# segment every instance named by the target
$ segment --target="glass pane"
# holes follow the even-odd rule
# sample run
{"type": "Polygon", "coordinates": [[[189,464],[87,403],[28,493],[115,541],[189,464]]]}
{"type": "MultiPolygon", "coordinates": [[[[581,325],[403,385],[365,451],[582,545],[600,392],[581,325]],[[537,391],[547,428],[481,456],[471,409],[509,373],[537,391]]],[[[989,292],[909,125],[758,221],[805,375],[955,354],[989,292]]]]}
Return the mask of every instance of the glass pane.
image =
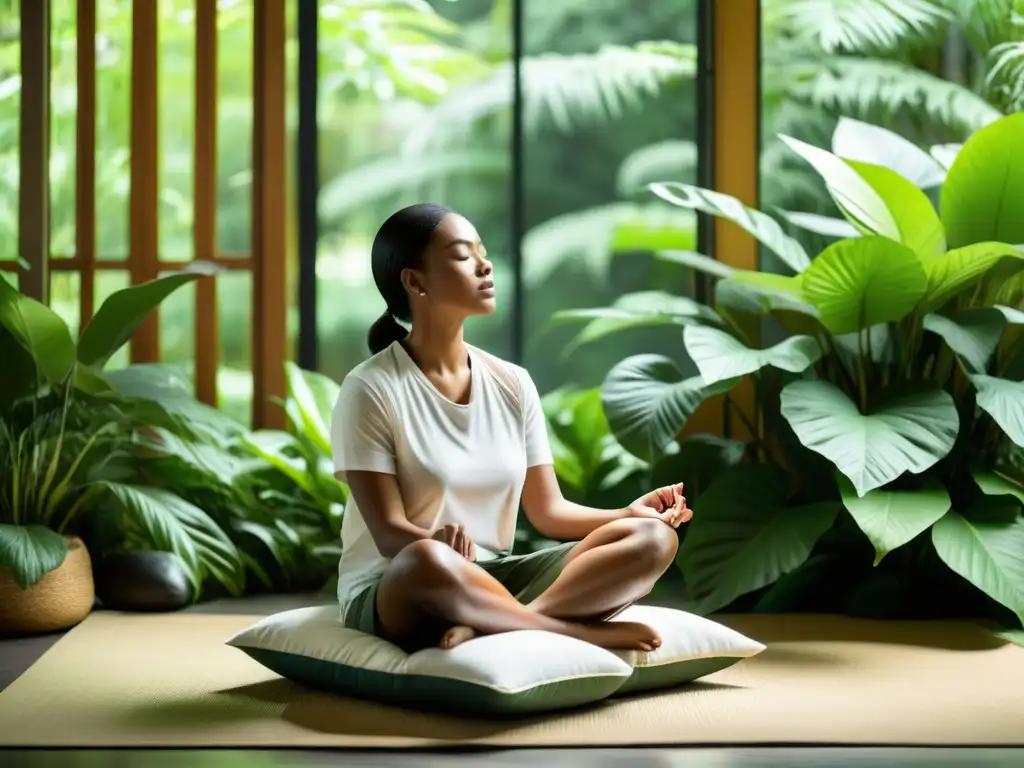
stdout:
{"type": "Polygon", "coordinates": [[[19,140],[20,98],[20,0],[10,0],[0,4],[0,261],[15,260],[18,255],[18,202],[20,170],[18,148],[19,140]]]}
{"type": "Polygon", "coordinates": [[[220,321],[220,348],[218,374],[218,395],[220,408],[244,424],[250,425],[253,390],[251,336],[252,278],[249,271],[227,271],[217,277],[217,292],[220,321]]]}
{"type": "Polygon", "coordinates": [[[161,0],[159,26],[158,91],[160,95],[159,126],[160,201],[159,214],[159,252],[161,260],[182,261],[190,259],[192,254],[194,137],[195,133],[195,0],[161,0]]]}
{"type": "Polygon", "coordinates": [[[642,0],[630,3],[606,0],[567,4],[542,0],[522,0],[524,17],[523,99],[524,103],[523,152],[525,236],[523,246],[525,301],[525,362],[542,393],[562,385],[597,386],[616,362],[637,353],[662,353],[689,367],[677,327],[639,328],[611,335],[565,353],[567,345],[583,325],[549,326],[553,313],[568,308],[607,306],[626,294],[656,290],[679,296],[692,292],[687,270],[654,261],[654,250],[696,248],[696,217],[691,213],[661,202],[645,188],[650,181],[696,182],[698,108],[696,74],[697,0],[642,0]]]}
{"type": "Polygon", "coordinates": [[[177,366],[187,377],[192,378],[194,366],[196,311],[196,290],[195,283],[190,283],[174,291],[161,305],[159,311],[160,335],[160,361],[164,363],[177,366]]]}
{"type": "MultiPolygon", "coordinates": [[[[110,295],[129,286],[130,276],[129,271],[117,270],[101,270],[96,273],[95,280],[95,305],[98,310],[110,295]]],[[[111,369],[125,368],[129,363],[129,345],[125,343],[112,357],[106,366],[111,369]]]]}
{"type": "Polygon", "coordinates": [[[511,68],[510,3],[499,0],[395,4],[387,9],[327,0],[320,3],[320,66],[319,123],[321,154],[320,236],[317,261],[319,352],[321,370],[338,380],[368,355],[365,332],[385,308],[373,282],[369,255],[373,238],[381,223],[398,208],[420,201],[441,202],[459,211],[475,224],[495,264],[499,311],[492,317],[469,321],[467,339],[505,358],[511,354],[510,202],[511,68]]]}
{"type": "Polygon", "coordinates": [[[129,163],[131,92],[131,0],[104,0],[96,4],[97,15],[96,58],[97,63],[96,204],[97,254],[100,258],[122,260],[126,259],[129,246],[128,229],[130,181],[129,163]]]}
{"type": "Polygon", "coordinates": [[[253,111],[252,97],[253,93],[253,0],[219,0],[218,79],[218,247],[224,256],[247,256],[250,249],[251,193],[253,111]]]}
{"type": "Polygon", "coordinates": [[[51,105],[50,134],[50,253],[53,258],[67,258],[75,256],[76,172],[77,59],[77,10],[75,2],[51,3],[51,66],[50,97],[51,105]]]}
{"type": "Polygon", "coordinates": [[[73,337],[77,339],[80,327],[80,297],[81,277],[80,273],[71,271],[61,271],[50,273],[50,298],[49,305],[68,325],[73,337]]]}

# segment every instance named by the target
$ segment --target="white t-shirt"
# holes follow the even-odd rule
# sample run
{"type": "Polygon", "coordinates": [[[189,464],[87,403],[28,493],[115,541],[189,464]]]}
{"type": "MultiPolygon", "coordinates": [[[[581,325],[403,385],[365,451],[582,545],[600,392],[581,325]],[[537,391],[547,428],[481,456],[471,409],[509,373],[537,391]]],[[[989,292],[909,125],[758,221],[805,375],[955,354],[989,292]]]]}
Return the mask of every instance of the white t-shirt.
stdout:
{"type": "MultiPolygon", "coordinates": [[[[396,342],[353,369],[342,382],[331,425],[335,472],[369,471],[396,475],[409,522],[428,530],[451,522],[463,525],[478,547],[478,561],[512,549],[526,468],[553,462],[538,391],[526,370],[468,345],[471,368],[471,390],[468,404],[455,404],[443,396],[413,361],[401,343],[396,342]]],[[[354,498],[349,499],[342,525],[343,550],[339,566],[338,596],[343,616],[350,600],[381,576],[389,561],[377,548],[354,498]]]]}

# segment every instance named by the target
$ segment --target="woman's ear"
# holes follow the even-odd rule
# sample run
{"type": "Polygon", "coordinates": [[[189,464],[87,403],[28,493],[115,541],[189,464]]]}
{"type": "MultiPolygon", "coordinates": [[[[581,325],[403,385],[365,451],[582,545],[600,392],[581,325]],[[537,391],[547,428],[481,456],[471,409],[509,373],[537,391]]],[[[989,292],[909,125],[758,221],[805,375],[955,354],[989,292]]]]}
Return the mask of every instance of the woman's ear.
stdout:
{"type": "Polygon", "coordinates": [[[426,295],[425,282],[422,273],[417,270],[409,269],[404,269],[401,274],[401,280],[406,291],[411,295],[426,295]]]}

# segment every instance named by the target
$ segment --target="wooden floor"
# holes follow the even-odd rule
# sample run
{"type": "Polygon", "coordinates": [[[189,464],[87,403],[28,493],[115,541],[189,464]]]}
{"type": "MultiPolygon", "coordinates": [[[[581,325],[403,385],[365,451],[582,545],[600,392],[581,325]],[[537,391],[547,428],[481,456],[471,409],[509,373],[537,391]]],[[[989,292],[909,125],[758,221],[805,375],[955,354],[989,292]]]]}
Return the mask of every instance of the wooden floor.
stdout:
{"type": "MultiPolygon", "coordinates": [[[[631,768],[733,768],[836,766],[855,768],[862,766],[890,766],[894,768],[962,766],[975,768],[1024,766],[1024,749],[971,749],[796,747],[722,748],[569,749],[442,752],[400,752],[332,751],[304,752],[280,750],[249,751],[239,750],[208,751],[194,750],[97,751],[81,750],[0,750],[0,765],[23,768],[193,768],[275,768],[342,764],[348,767],[382,768],[414,765],[418,768],[520,768],[558,768],[572,766],[631,768]]],[[[9,685],[62,637],[61,632],[45,636],[0,640],[0,690],[9,685]]],[[[255,614],[276,612],[304,605],[329,602],[334,598],[322,595],[256,597],[209,603],[185,609],[194,612],[255,614]]]]}

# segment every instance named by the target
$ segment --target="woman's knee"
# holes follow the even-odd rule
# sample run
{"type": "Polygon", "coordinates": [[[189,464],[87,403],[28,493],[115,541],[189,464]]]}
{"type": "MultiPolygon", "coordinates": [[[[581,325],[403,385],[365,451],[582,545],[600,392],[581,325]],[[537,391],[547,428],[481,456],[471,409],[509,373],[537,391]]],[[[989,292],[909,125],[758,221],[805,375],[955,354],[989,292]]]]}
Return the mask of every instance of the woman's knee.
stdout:
{"type": "Polygon", "coordinates": [[[459,582],[460,556],[446,544],[432,539],[424,539],[413,542],[400,551],[391,562],[391,571],[403,581],[424,589],[434,589],[451,585],[459,582]]]}
{"type": "Polygon", "coordinates": [[[650,518],[632,518],[628,520],[631,528],[630,540],[636,548],[638,558],[650,564],[652,568],[665,569],[672,563],[677,552],[679,544],[677,530],[658,519],[650,518]]]}

